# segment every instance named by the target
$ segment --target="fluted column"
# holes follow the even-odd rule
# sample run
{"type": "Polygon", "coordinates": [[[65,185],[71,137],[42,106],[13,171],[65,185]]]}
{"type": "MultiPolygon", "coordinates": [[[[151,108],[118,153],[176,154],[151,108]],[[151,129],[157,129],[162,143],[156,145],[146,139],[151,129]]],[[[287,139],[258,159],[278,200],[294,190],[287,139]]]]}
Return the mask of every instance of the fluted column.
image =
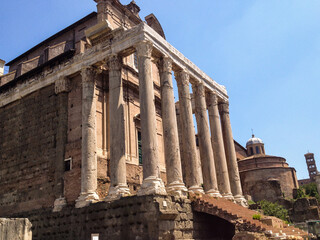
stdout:
{"type": "Polygon", "coordinates": [[[90,203],[98,201],[100,199],[96,193],[97,185],[97,170],[96,147],[96,107],[95,86],[96,70],[92,67],[86,67],[81,70],[82,82],[82,148],[81,171],[81,192],[79,197],[76,201],[76,208],[84,207],[90,204],[90,203]]]}
{"type": "Polygon", "coordinates": [[[197,160],[197,151],[192,111],[191,99],[189,87],[189,75],[186,71],[182,70],[174,73],[177,81],[179,97],[179,102],[180,118],[182,133],[182,137],[183,144],[182,144],[184,155],[187,159],[183,159],[185,162],[186,168],[183,170],[187,171],[185,175],[186,177],[186,184],[189,191],[203,193],[203,190],[201,186],[202,182],[201,175],[199,172],[199,164],[197,160]]]}
{"type": "Polygon", "coordinates": [[[156,126],[156,116],[154,98],[154,91],[152,75],[152,68],[151,55],[153,46],[149,41],[144,41],[139,43],[136,47],[138,58],[139,82],[140,115],[141,119],[142,150],[143,168],[143,182],[137,194],[139,195],[160,194],[166,194],[165,188],[160,176],[157,135],[156,126]]]}
{"type": "Polygon", "coordinates": [[[218,99],[216,95],[211,92],[208,95],[208,107],[210,126],[212,141],[212,145],[214,153],[215,164],[216,168],[218,185],[218,188],[223,197],[227,199],[233,200],[233,196],[232,196],[230,184],[227,164],[222,134],[221,127],[218,105],[218,99]]]}
{"type": "Polygon", "coordinates": [[[199,146],[201,163],[203,176],[203,180],[205,193],[210,195],[214,197],[221,197],[218,188],[214,158],[212,147],[210,134],[209,125],[207,114],[207,109],[205,95],[205,88],[203,83],[197,83],[192,85],[195,99],[195,112],[198,130],[199,146]]]}
{"type": "Polygon", "coordinates": [[[230,182],[231,188],[232,193],[236,202],[242,205],[247,206],[247,202],[243,196],[240,178],[236,156],[235,148],[234,143],[231,126],[229,114],[229,103],[225,102],[219,104],[219,107],[221,119],[221,123],[223,136],[227,162],[230,182]]]}
{"type": "Polygon", "coordinates": [[[166,165],[167,181],[167,192],[174,195],[182,196],[186,196],[187,189],[183,182],[181,164],[180,152],[178,135],[177,120],[175,108],[174,96],[172,78],[172,63],[171,59],[167,57],[163,57],[159,64],[161,87],[162,120],[163,127],[164,145],[166,165]]]}
{"type": "Polygon", "coordinates": [[[109,72],[109,104],[110,138],[110,167],[111,181],[109,191],[106,200],[109,201],[118,199],[121,197],[131,195],[127,184],[126,175],[126,160],[125,125],[124,109],[123,90],[123,85],[121,72],[122,68],[122,58],[116,55],[113,55],[107,59],[107,63],[109,72]]]}

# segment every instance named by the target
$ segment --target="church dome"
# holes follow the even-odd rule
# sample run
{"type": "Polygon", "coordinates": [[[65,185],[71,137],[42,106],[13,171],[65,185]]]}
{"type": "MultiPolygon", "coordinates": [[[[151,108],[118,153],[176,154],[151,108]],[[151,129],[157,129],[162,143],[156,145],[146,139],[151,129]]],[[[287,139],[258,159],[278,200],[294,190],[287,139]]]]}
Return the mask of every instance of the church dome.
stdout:
{"type": "Polygon", "coordinates": [[[247,141],[246,146],[247,148],[249,145],[258,144],[263,144],[263,141],[259,138],[258,138],[253,135],[252,134],[252,138],[251,138],[247,141]]]}

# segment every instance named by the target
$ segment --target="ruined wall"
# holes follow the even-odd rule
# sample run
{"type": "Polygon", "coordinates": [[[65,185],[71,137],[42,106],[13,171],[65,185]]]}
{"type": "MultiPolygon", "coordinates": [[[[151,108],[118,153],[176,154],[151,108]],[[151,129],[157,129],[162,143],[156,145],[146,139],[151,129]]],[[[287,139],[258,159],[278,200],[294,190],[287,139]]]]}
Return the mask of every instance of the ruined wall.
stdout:
{"type": "Polygon", "coordinates": [[[293,198],[293,189],[297,188],[295,174],[295,170],[292,168],[266,168],[264,169],[258,169],[240,172],[240,176],[242,185],[243,193],[246,195],[251,195],[254,201],[259,201],[265,199],[271,201],[276,201],[280,197],[284,197],[293,198]]]}
{"type": "Polygon", "coordinates": [[[0,218],[0,240],[32,240],[31,224],[29,220],[27,219],[12,219],[0,218]]]}
{"type": "Polygon", "coordinates": [[[58,124],[58,106],[57,97],[54,92],[54,86],[52,85],[35,92],[15,102],[0,108],[0,213],[3,217],[6,213],[20,212],[43,207],[48,207],[52,206],[55,196],[53,167],[56,156],[56,131],[58,124]]]}
{"type": "Polygon", "coordinates": [[[124,198],[114,202],[100,202],[81,209],[76,209],[72,207],[64,208],[60,213],[52,213],[50,209],[44,209],[39,211],[27,212],[16,216],[27,216],[32,224],[33,240],[54,240],[58,239],[71,240],[89,240],[92,234],[99,234],[99,239],[128,240],[143,239],[147,240],[160,239],[231,239],[235,230],[234,225],[219,218],[208,214],[193,212],[190,200],[163,196],[133,196],[135,197],[124,198]]]}

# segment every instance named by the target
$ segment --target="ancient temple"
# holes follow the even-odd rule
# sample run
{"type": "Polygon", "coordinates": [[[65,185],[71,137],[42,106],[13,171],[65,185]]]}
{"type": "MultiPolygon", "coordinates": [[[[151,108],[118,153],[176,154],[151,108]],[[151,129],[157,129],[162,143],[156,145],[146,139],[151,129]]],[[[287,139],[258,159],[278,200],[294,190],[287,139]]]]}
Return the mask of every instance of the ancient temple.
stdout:
{"type": "Polygon", "coordinates": [[[10,72],[0,77],[0,217],[27,217],[33,225],[33,239],[100,239],[153,239],[231,239],[236,230],[265,231],[260,225],[251,224],[252,218],[240,222],[234,212],[248,204],[243,196],[229,114],[229,102],[226,88],[213,80],[169,43],[159,22],[153,14],[147,15],[145,23],[139,16],[140,7],[133,1],[126,6],[116,0],[96,0],[97,10],[45,40],[6,64],[10,72]],[[179,101],[175,102],[172,82],[177,81],[179,101]],[[210,207],[212,197],[219,199],[220,208],[210,207]],[[198,132],[197,141],[194,128],[193,113],[195,113],[198,132]],[[223,209],[230,205],[231,213],[223,209]],[[210,200],[199,199],[202,194],[210,200]],[[193,203],[188,199],[193,195],[193,203]],[[212,232],[212,224],[217,227],[212,232]]]}

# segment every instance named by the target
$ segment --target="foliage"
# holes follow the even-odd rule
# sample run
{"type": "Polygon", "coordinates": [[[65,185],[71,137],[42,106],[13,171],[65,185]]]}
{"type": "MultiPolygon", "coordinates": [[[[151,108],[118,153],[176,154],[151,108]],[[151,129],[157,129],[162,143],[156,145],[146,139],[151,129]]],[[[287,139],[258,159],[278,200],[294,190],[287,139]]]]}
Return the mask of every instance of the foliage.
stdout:
{"type": "Polygon", "coordinates": [[[248,204],[251,205],[256,204],[253,200],[248,200],[248,204]]]}
{"type": "Polygon", "coordinates": [[[306,184],[302,186],[301,185],[301,189],[303,189],[307,197],[314,197],[319,201],[320,201],[320,197],[317,189],[316,183],[308,183],[310,184],[306,184]]]}
{"type": "Polygon", "coordinates": [[[297,192],[296,199],[305,198],[306,196],[306,195],[303,189],[299,188],[298,190],[297,188],[297,192]]]}
{"type": "Polygon", "coordinates": [[[253,219],[257,220],[261,220],[261,215],[259,214],[254,214],[253,217],[253,219]]]}
{"type": "Polygon", "coordinates": [[[287,210],[282,206],[276,203],[273,203],[265,200],[261,200],[263,201],[258,202],[261,207],[261,208],[263,211],[264,215],[273,216],[274,216],[281,219],[285,221],[288,221],[289,219],[288,210],[287,210]]]}

